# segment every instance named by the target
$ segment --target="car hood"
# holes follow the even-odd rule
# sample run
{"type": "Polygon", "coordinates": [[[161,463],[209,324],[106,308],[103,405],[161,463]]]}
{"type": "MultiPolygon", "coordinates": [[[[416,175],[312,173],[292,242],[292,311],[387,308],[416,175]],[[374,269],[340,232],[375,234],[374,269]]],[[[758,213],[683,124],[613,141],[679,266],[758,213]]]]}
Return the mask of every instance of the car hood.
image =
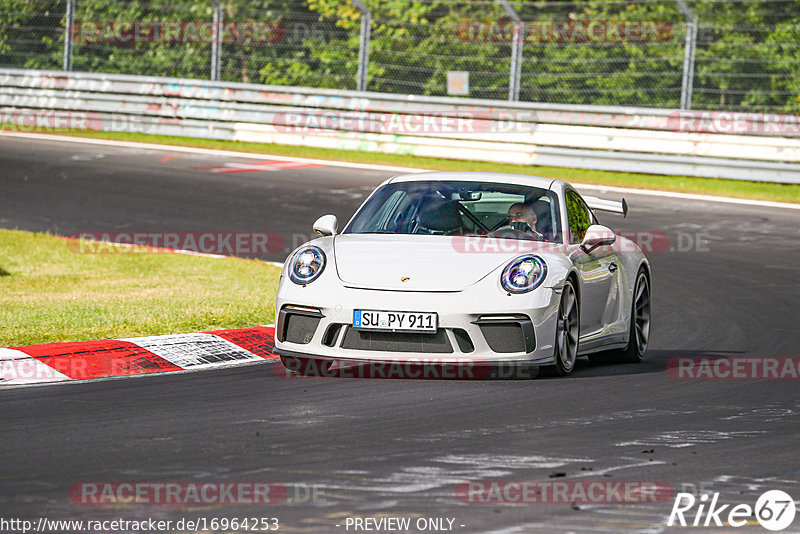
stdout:
{"type": "Polygon", "coordinates": [[[477,253],[465,249],[462,238],[453,238],[444,236],[414,235],[347,234],[335,236],[334,253],[337,272],[341,281],[349,287],[390,290],[441,292],[459,291],[478,282],[519,254],[515,253],[477,253]]]}

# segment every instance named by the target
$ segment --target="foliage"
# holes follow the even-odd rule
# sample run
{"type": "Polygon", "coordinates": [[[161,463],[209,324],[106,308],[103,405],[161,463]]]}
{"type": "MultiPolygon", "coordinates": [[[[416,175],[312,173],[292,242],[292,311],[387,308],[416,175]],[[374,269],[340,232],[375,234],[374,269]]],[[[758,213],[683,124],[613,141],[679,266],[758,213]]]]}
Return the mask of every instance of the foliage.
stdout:
{"type": "MultiPolygon", "coordinates": [[[[675,108],[680,104],[687,22],[674,0],[594,1],[590,2],[511,0],[525,33],[522,54],[520,100],[529,101],[675,108]],[[643,37],[614,33],[623,28],[647,28],[643,37]],[[591,27],[606,28],[584,40],[576,31],[591,27]]],[[[371,12],[368,90],[406,94],[447,95],[447,71],[469,71],[470,97],[497,99],[508,98],[514,23],[499,3],[485,0],[363,0],[371,12]]],[[[222,47],[221,76],[223,80],[355,90],[362,16],[352,0],[222,0],[225,31],[222,47]],[[268,25],[268,33],[258,36],[238,34],[232,38],[228,28],[255,22],[268,25]]],[[[693,108],[800,111],[800,46],[800,0],[690,0],[688,4],[699,24],[694,75],[693,108]]],[[[205,78],[210,75],[211,39],[149,40],[134,42],[88,42],[77,35],[74,46],[74,70],[205,78]]],[[[59,69],[63,54],[65,0],[0,0],[0,66],[59,69]]],[[[87,21],[187,22],[209,26],[214,7],[210,0],[76,0],[76,30],[87,21]]]]}

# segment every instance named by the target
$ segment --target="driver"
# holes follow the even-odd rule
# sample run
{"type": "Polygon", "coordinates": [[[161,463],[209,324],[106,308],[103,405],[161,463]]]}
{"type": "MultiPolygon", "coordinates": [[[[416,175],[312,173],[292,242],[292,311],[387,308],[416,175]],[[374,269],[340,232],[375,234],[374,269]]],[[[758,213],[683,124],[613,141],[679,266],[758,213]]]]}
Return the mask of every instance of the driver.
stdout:
{"type": "Polygon", "coordinates": [[[537,221],[537,217],[535,212],[531,206],[523,203],[515,203],[510,206],[508,210],[508,216],[509,226],[514,229],[530,235],[539,240],[543,238],[542,234],[536,231],[535,227],[537,221]]]}

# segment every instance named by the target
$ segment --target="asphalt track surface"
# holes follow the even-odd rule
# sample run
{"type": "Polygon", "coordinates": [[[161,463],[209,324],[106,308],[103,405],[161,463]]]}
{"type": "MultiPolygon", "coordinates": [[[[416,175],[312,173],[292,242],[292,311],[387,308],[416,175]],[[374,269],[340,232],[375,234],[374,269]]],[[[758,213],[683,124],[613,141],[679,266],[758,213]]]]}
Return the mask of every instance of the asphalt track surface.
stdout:
{"type": "MultiPolygon", "coordinates": [[[[800,389],[798,380],[692,380],[671,378],[665,371],[666,361],[676,356],[798,357],[800,304],[800,216],[793,210],[627,195],[631,207],[628,219],[606,214],[601,220],[617,230],[666,232],[674,249],[651,254],[654,319],[649,354],[642,364],[596,366],[581,361],[573,376],[559,379],[462,381],[363,379],[288,379],[271,363],[216,371],[0,390],[0,517],[110,519],[276,516],[285,532],[345,532],[346,517],[448,517],[455,532],[662,532],[673,501],[641,504],[486,504],[461,502],[455,491],[464,481],[666,481],[677,490],[694,487],[721,493],[720,502],[753,504],[765,489],[782,489],[800,500],[800,389]],[[278,482],[287,486],[289,501],[272,505],[156,507],[130,505],[114,507],[75,506],[68,496],[70,485],[80,481],[278,482]]],[[[392,173],[331,167],[216,174],[207,169],[236,159],[135,149],[0,137],[0,226],[68,235],[85,231],[271,231],[285,236],[308,235],[315,217],[330,212],[345,221],[367,193],[392,173]]],[[[710,530],[765,532],[753,526],[710,530]]],[[[800,516],[787,531],[800,531],[800,516]]]]}

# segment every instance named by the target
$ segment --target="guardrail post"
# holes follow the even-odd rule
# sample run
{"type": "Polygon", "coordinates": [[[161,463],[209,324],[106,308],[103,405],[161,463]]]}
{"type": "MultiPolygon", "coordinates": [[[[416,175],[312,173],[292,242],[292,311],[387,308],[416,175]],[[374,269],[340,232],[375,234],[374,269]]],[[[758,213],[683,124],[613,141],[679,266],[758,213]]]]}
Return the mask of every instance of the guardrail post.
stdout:
{"type": "Polygon", "coordinates": [[[223,33],[223,12],[221,0],[212,0],[213,6],[212,39],[211,62],[210,81],[218,81],[220,76],[220,67],[223,33]]]}
{"type": "Polygon", "coordinates": [[[684,16],[687,24],[685,45],[680,108],[686,110],[691,109],[691,105],[693,85],[693,77],[695,61],[697,30],[697,20],[684,0],[675,0],[678,8],[684,16]]]}
{"type": "Polygon", "coordinates": [[[72,71],[74,24],[75,0],[67,0],[66,4],[65,21],[65,31],[63,57],[63,71],[72,71]]]}
{"type": "Polygon", "coordinates": [[[361,21],[359,47],[359,53],[357,79],[357,91],[366,91],[369,60],[370,32],[371,20],[371,13],[365,4],[360,0],[351,0],[353,4],[361,14],[361,21]]]}
{"type": "Polygon", "coordinates": [[[508,0],[497,0],[507,14],[514,21],[514,28],[510,69],[509,78],[509,101],[519,101],[519,94],[521,78],[522,48],[524,43],[523,38],[523,24],[521,19],[508,0]]]}

